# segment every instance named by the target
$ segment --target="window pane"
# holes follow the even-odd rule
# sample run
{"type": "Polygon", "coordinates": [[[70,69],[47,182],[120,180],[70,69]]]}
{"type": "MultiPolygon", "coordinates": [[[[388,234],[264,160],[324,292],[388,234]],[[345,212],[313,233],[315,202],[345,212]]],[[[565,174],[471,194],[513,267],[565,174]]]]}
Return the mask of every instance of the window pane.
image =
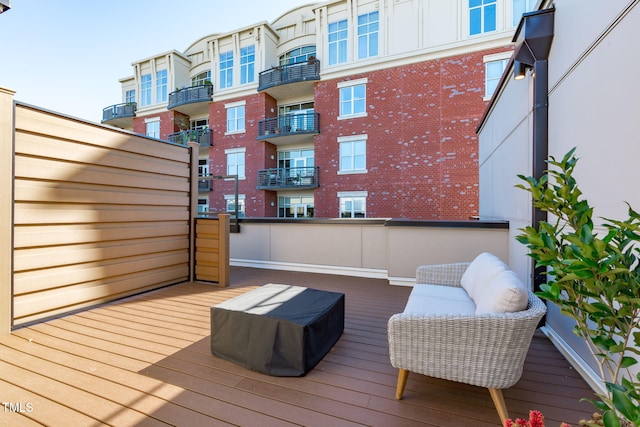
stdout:
{"type": "Polygon", "coordinates": [[[494,31],[496,28],[496,8],[495,4],[484,7],[484,12],[485,16],[484,25],[484,32],[494,31]]]}
{"type": "Polygon", "coordinates": [[[473,35],[481,33],[481,11],[478,7],[478,9],[474,9],[470,10],[470,35],[473,35]]]}

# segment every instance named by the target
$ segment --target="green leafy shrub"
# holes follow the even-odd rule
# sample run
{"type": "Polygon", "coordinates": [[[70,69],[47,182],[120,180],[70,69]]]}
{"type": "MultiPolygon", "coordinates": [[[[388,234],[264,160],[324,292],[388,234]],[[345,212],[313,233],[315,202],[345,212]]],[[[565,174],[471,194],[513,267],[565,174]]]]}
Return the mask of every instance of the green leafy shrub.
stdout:
{"type": "MultiPolygon", "coordinates": [[[[640,244],[640,215],[628,205],[628,218],[623,221],[603,218],[603,237],[594,232],[593,209],[584,198],[573,175],[578,159],[574,156],[575,147],[558,162],[553,156],[548,160],[549,170],[539,181],[531,177],[518,176],[526,183],[516,186],[531,193],[534,206],[548,213],[547,221],[540,222],[537,228],[530,226],[523,228],[517,240],[527,246],[537,266],[546,268],[548,281],[540,287],[539,296],[557,305],[563,313],[576,321],[574,332],[584,339],[598,364],[601,377],[606,380],[606,394],[598,394],[594,404],[602,412],[604,426],[640,425],[640,374],[633,376],[627,369],[637,364],[637,357],[640,353],[640,244]]],[[[634,183],[628,182],[610,185],[626,185],[629,191],[636,191],[634,183]]],[[[602,179],[607,179],[605,168],[596,172],[602,174],[602,179]]]]}

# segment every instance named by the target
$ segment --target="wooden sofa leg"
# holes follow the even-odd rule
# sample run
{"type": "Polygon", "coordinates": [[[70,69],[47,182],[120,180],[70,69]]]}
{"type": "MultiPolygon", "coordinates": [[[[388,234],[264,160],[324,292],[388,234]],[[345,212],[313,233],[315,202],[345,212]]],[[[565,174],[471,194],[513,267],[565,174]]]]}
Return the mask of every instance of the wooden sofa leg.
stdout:
{"type": "Polygon", "coordinates": [[[504,400],[503,394],[501,389],[489,388],[490,395],[496,408],[502,423],[504,425],[505,420],[509,418],[507,409],[506,404],[504,400]]]}
{"type": "Polygon", "coordinates": [[[405,369],[400,368],[399,370],[398,377],[396,393],[396,399],[401,401],[409,373],[409,371],[405,369]]]}

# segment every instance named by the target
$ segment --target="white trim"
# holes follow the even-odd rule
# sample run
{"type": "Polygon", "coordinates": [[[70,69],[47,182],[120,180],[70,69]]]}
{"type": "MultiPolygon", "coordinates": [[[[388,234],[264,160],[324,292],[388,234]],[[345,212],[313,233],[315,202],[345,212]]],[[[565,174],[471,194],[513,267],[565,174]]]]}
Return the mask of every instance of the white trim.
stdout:
{"type": "Polygon", "coordinates": [[[415,278],[393,277],[388,277],[389,283],[390,285],[397,286],[404,286],[411,287],[415,286],[416,282],[415,278]]]}
{"type": "Polygon", "coordinates": [[[348,197],[367,197],[368,195],[368,191],[347,191],[343,192],[338,192],[337,195],[339,198],[348,197]]]}
{"type": "Polygon", "coordinates": [[[490,62],[507,59],[510,59],[513,54],[513,51],[507,51],[505,52],[501,52],[483,56],[483,62],[485,63],[490,62]]]}
{"type": "Polygon", "coordinates": [[[600,377],[571,347],[554,329],[548,326],[543,326],[540,329],[549,339],[560,352],[595,392],[606,395],[607,393],[606,388],[600,377]]]}
{"type": "Polygon", "coordinates": [[[160,117],[153,117],[149,118],[145,118],[144,121],[145,124],[154,122],[158,122],[160,121],[160,117]]]}
{"type": "Polygon", "coordinates": [[[365,86],[368,82],[368,78],[363,78],[359,79],[342,81],[337,83],[337,88],[343,88],[348,87],[365,84],[365,86]]]}
{"type": "Polygon", "coordinates": [[[246,147],[240,147],[238,148],[233,148],[225,149],[225,154],[245,153],[246,153],[246,147]]]}
{"type": "Polygon", "coordinates": [[[235,266],[258,268],[267,269],[282,270],[315,273],[341,275],[356,277],[360,277],[376,279],[387,279],[387,270],[381,269],[353,268],[355,267],[333,266],[296,263],[277,262],[271,261],[242,259],[230,258],[230,265],[235,266]]]}
{"type": "Polygon", "coordinates": [[[341,136],[336,139],[338,143],[344,142],[363,141],[361,140],[367,141],[368,137],[368,134],[358,134],[360,135],[355,135],[341,136]]]}
{"type": "Polygon", "coordinates": [[[242,100],[237,102],[225,103],[224,105],[225,109],[233,108],[235,107],[242,106],[246,106],[246,100],[242,100]]]}

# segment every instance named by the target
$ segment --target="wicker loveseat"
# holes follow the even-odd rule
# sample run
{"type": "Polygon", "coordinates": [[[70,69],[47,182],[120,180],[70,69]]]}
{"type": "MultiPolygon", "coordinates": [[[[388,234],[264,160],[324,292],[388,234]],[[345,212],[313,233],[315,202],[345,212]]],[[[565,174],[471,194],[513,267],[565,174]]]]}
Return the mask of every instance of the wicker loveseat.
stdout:
{"type": "Polygon", "coordinates": [[[396,399],[402,399],[409,372],[465,383],[488,388],[502,422],[509,417],[501,389],[512,387],[521,377],[525,358],[538,323],[546,312],[546,308],[542,301],[524,286],[514,273],[500,260],[490,253],[482,253],[471,262],[423,266],[417,268],[415,284],[403,313],[393,315],[388,321],[388,333],[391,365],[399,369],[396,399]]]}

